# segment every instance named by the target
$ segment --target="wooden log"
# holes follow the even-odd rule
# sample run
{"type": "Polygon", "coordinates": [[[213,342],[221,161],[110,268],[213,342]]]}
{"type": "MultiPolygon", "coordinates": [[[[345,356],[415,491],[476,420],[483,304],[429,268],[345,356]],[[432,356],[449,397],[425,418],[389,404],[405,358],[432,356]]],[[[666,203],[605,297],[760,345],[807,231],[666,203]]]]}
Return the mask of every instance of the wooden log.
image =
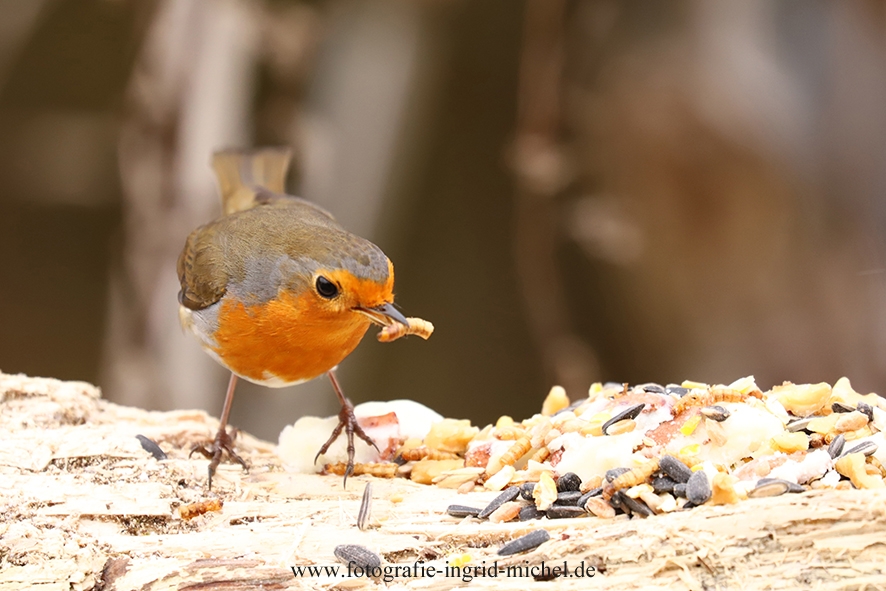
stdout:
{"type": "MultiPolygon", "coordinates": [[[[563,566],[594,574],[593,586],[610,589],[803,588],[834,589],[883,587],[886,558],[886,491],[820,490],[634,520],[585,518],[498,524],[446,517],[444,508],[453,503],[483,506],[498,493],[459,493],[400,479],[375,481],[370,528],[360,531],[355,524],[366,477],[353,477],[344,491],[340,477],[288,473],[270,444],[241,433],[236,444],[251,468],[222,464],[210,492],[206,488],[207,460],[187,457],[192,445],[213,436],[218,422],[201,411],[150,412],[109,403],[89,384],[0,374],[0,590],[27,589],[53,590],[270,589],[371,589],[385,586],[385,577],[344,577],[347,568],[336,560],[332,550],[339,544],[362,544],[380,555],[386,568],[424,566],[425,573],[388,571],[390,583],[406,589],[448,589],[463,584],[470,574],[443,571],[450,562],[475,567],[497,565],[512,572],[477,574],[471,583],[474,587],[502,589],[551,589],[514,568],[563,566]],[[529,553],[507,557],[496,556],[501,544],[539,527],[548,529],[552,539],[529,553]],[[217,499],[221,506],[184,520],[180,508],[217,499]],[[142,448],[137,433],[157,442],[169,458],[159,461],[142,448]],[[326,572],[296,577],[292,567],[338,566],[339,576],[326,572]]],[[[558,579],[557,589],[586,589],[588,578],[571,576],[558,579]]]]}

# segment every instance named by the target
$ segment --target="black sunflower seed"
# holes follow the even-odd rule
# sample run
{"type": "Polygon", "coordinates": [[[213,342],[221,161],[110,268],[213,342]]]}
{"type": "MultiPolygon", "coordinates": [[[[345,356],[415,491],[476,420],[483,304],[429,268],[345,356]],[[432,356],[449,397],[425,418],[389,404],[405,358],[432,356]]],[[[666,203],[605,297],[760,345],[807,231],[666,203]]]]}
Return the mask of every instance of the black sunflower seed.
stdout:
{"type": "Polygon", "coordinates": [[[674,485],[672,494],[677,497],[681,497],[686,498],[686,483],[678,483],[674,485]]]}
{"type": "Polygon", "coordinates": [[[447,514],[454,517],[468,517],[466,516],[476,517],[480,513],[481,509],[468,506],[454,504],[449,506],[446,511],[447,514]]]}
{"type": "Polygon", "coordinates": [[[776,479],[772,478],[765,482],[758,481],[758,482],[754,489],[748,492],[748,498],[760,498],[778,496],[782,495],[788,492],[790,488],[788,482],[780,479],[776,479]]]}
{"type": "Polygon", "coordinates": [[[152,455],[157,460],[166,460],[168,456],[158,445],[157,443],[145,436],[139,434],[135,436],[139,441],[143,449],[152,455]]]}
{"type": "Polygon", "coordinates": [[[525,482],[520,488],[520,496],[525,500],[530,501],[534,501],[533,494],[535,487],[535,482],[525,482]]]}
{"type": "Polygon", "coordinates": [[[343,564],[351,564],[364,569],[373,569],[381,567],[381,558],[376,554],[364,546],[351,544],[335,546],[334,554],[343,564]]]}
{"type": "Polygon", "coordinates": [[[665,388],[659,384],[651,383],[647,383],[649,384],[644,384],[640,386],[645,392],[660,393],[665,393],[665,388]]]}
{"type": "Polygon", "coordinates": [[[484,508],[479,513],[477,517],[481,519],[485,519],[501,506],[505,503],[515,500],[521,491],[520,487],[513,486],[506,489],[494,499],[484,508]]]}
{"type": "Polygon", "coordinates": [[[550,506],[545,513],[548,518],[551,519],[570,518],[583,516],[587,514],[587,512],[584,507],[578,507],[576,506],[555,504],[550,506]]]}
{"type": "Polygon", "coordinates": [[[498,555],[505,556],[519,553],[534,549],[550,539],[549,533],[543,529],[538,529],[512,541],[507,543],[498,550],[498,555]]]}
{"type": "Polygon", "coordinates": [[[716,406],[704,407],[700,411],[703,416],[709,419],[719,422],[725,421],[731,414],[728,410],[721,406],[715,405],[716,406]]]}
{"type": "Polygon", "coordinates": [[[855,410],[855,408],[847,404],[840,402],[835,402],[831,404],[831,408],[834,413],[846,413],[851,412],[855,410]]]}
{"type": "Polygon", "coordinates": [[[563,505],[570,505],[577,506],[579,499],[583,496],[581,492],[576,490],[577,491],[565,491],[558,493],[557,498],[554,504],[563,505]]]}
{"type": "Polygon", "coordinates": [[[828,447],[828,452],[831,458],[836,458],[841,455],[845,445],[845,438],[843,434],[840,434],[832,440],[828,447]]]}
{"type": "Polygon", "coordinates": [[[576,474],[572,472],[568,472],[559,477],[557,484],[557,489],[559,492],[568,491],[578,491],[581,486],[581,478],[576,474]]]}
{"type": "Polygon", "coordinates": [[[843,452],[840,456],[841,457],[854,453],[862,453],[866,456],[872,456],[878,449],[878,445],[874,442],[869,440],[860,443],[850,449],[843,452]]]}
{"type": "Polygon", "coordinates": [[[677,482],[667,476],[657,476],[652,481],[653,491],[657,494],[668,493],[672,493],[677,482]]]}
{"type": "Polygon", "coordinates": [[[869,422],[873,421],[874,419],[873,407],[871,405],[864,402],[859,402],[856,409],[860,412],[864,414],[868,417],[869,422]]]}
{"type": "Polygon", "coordinates": [[[600,496],[602,493],[602,487],[598,487],[587,492],[582,495],[577,502],[576,505],[580,507],[585,507],[589,499],[593,497],[600,496]]]}
{"type": "Polygon", "coordinates": [[[670,385],[665,388],[665,393],[668,394],[674,395],[678,397],[682,397],[686,395],[689,391],[689,389],[681,386],[670,385]]]}
{"type": "Polygon", "coordinates": [[[684,463],[675,457],[670,455],[664,455],[660,460],[659,469],[668,476],[678,483],[687,483],[693,473],[684,463]]]}
{"type": "Polygon", "coordinates": [[[602,427],[602,431],[604,435],[608,434],[608,429],[613,425],[623,420],[634,419],[640,414],[645,406],[645,403],[641,403],[630,407],[620,412],[604,423],[602,427]]]}
{"type": "Polygon", "coordinates": [[[539,511],[535,505],[527,505],[520,510],[518,517],[519,521],[526,521],[530,520],[539,519],[545,516],[545,512],[539,511]]]}
{"type": "Polygon", "coordinates": [[[623,507],[627,508],[632,514],[648,517],[654,515],[654,512],[641,500],[632,498],[624,493],[623,491],[617,491],[620,496],[620,501],[623,507]]]}
{"type": "Polygon", "coordinates": [[[812,416],[808,416],[810,417],[799,418],[792,421],[787,424],[786,429],[789,432],[798,432],[806,429],[810,422],[816,417],[812,416]]]}
{"type": "Polygon", "coordinates": [[[757,481],[757,486],[764,485],[768,484],[772,482],[777,482],[784,483],[787,487],[787,493],[800,493],[805,492],[806,489],[801,485],[787,480],[776,478],[762,478],[757,481]]]}
{"type": "Polygon", "coordinates": [[[703,470],[695,471],[686,484],[686,498],[691,502],[697,505],[703,504],[712,497],[712,489],[707,475],[703,470]]]}

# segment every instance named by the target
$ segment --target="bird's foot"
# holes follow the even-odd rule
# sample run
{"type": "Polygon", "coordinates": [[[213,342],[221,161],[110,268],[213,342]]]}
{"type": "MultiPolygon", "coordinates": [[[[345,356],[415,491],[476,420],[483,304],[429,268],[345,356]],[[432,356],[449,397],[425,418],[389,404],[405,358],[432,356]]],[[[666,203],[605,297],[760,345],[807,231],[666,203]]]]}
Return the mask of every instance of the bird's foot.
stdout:
{"type": "Polygon", "coordinates": [[[238,431],[232,427],[230,433],[222,426],[216,435],[215,440],[207,445],[199,444],[194,445],[190,452],[189,457],[195,453],[199,453],[210,460],[208,468],[208,488],[211,490],[212,479],[218,466],[224,457],[231,461],[237,462],[247,471],[248,467],[244,459],[237,454],[234,450],[233,443],[238,431]]]}
{"type": "Polygon", "coordinates": [[[339,413],[339,421],[328,440],[323,445],[315,456],[315,464],[320,455],[323,455],[344,430],[347,438],[347,449],[348,459],[343,481],[343,487],[346,487],[347,478],[354,472],[354,458],[355,454],[354,435],[356,435],[365,442],[373,447],[378,451],[376,443],[369,437],[358,423],[357,418],[354,413],[354,408],[352,403],[346,398],[344,398],[344,403],[339,413]]]}

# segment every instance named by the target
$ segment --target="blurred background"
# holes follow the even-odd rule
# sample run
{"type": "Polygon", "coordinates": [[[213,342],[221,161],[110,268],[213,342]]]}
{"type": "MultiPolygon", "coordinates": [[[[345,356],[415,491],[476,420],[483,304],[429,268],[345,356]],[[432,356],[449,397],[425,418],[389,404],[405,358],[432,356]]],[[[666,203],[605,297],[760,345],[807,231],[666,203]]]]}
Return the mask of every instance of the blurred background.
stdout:
{"type": "MultiPolygon", "coordinates": [[[[112,401],[154,409],[198,407],[219,414],[227,376],[178,326],[175,262],[189,231],[221,213],[209,157],[216,148],[287,144],[296,151],[289,189],[330,209],[345,227],[378,243],[397,265],[397,301],[406,313],[433,321],[438,330],[427,343],[413,337],[382,346],[371,333],[341,368],[342,387],[354,401],[414,398],[449,416],[488,422],[505,413],[521,419],[537,411],[550,385],[560,383],[575,400],[595,381],[726,382],[753,373],[761,386],[850,377],[858,391],[886,391],[886,6],[876,1],[775,0],[715,1],[465,0],[0,0],[0,369],[98,383],[112,401]]],[[[325,378],[287,390],[271,390],[240,382],[232,423],[269,439],[302,414],[333,414],[337,403],[325,378]]]]}

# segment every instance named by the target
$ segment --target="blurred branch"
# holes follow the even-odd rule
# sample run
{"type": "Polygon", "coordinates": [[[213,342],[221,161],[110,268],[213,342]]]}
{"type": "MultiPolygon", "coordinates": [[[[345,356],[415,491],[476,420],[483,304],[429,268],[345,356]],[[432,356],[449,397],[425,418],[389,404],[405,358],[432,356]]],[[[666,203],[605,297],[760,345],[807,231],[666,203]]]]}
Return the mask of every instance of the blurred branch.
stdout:
{"type": "Polygon", "coordinates": [[[571,180],[571,170],[560,139],[561,127],[562,74],[565,52],[564,46],[566,9],[566,0],[527,0],[525,9],[524,40],[520,63],[516,133],[512,157],[512,164],[517,182],[514,235],[514,254],[525,306],[534,340],[541,351],[547,373],[570,392],[585,390],[597,372],[595,356],[590,347],[571,331],[568,316],[568,309],[563,283],[556,262],[558,215],[556,198],[571,180]]]}

